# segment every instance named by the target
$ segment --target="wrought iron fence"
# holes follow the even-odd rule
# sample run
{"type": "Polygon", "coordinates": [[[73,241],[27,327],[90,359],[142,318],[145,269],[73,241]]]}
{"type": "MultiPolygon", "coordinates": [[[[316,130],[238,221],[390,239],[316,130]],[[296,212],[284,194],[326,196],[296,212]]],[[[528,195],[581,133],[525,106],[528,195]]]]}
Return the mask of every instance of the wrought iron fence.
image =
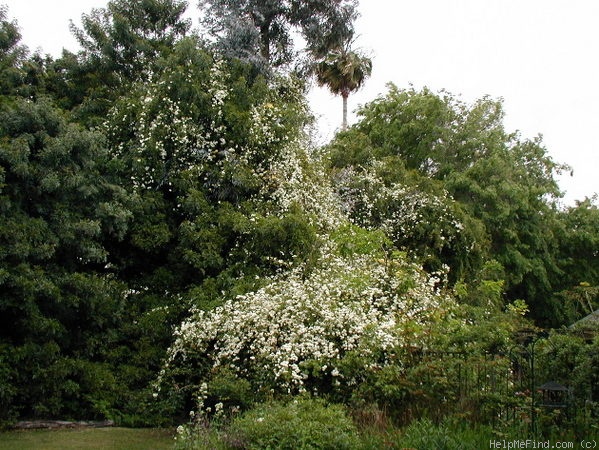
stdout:
{"type": "MultiPolygon", "coordinates": [[[[541,340],[547,338],[547,333],[534,333],[519,339],[509,351],[476,355],[464,352],[424,352],[415,360],[414,369],[406,377],[411,380],[412,390],[404,408],[402,420],[407,421],[425,415],[435,420],[439,420],[449,415],[473,422],[489,424],[493,426],[517,426],[528,431],[530,435],[537,435],[540,422],[547,424],[551,419],[556,427],[563,421],[578,415],[580,420],[586,420],[589,424],[597,418],[599,404],[592,394],[574,391],[569,387],[552,380],[539,378],[537,344],[541,340]]],[[[545,377],[550,361],[543,360],[545,377]]]]}

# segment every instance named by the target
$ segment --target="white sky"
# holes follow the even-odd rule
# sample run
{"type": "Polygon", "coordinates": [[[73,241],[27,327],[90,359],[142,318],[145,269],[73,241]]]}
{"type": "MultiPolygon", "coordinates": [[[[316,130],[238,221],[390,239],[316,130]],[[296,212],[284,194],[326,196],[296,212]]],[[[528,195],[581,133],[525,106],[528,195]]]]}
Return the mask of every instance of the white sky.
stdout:
{"type": "MultiPolygon", "coordinates": [[[[350,110],[383,94],[388,81],[405,88],[411,83],[417,88],[427,86],[436,92],[443,88],[469,102],[486,95],[503,98],[506,115],[505,124],[508,131],[520,130],[523,137],[531,138],[540,133],[551,156],[558,162],[570,164],[575,175],[560,177],[560,185],[566,192],[565,203],[570,204],[574,201],[599,192],[599,48],[599,0],[361,0],[357,45],[373,57],[373,75],[361,91],[350,97],[350,110]]],[[[106,0],[0,0],[8,6],[8,17],[16,19],[20,25],[24,44],[59,57],[62,47],[75,50],[77,46],[69,31],[69,19],[78,24],[81,14],[106,4],[106,0]]],[[[341,99],[332,97],[325,89],[314,88],[310,96],[312,106],[319,119],[319,129],[326,140],[341,123],[341,99]]],[[[190,15],[196,18],[197,12],[191,10],[190,15]]]]}

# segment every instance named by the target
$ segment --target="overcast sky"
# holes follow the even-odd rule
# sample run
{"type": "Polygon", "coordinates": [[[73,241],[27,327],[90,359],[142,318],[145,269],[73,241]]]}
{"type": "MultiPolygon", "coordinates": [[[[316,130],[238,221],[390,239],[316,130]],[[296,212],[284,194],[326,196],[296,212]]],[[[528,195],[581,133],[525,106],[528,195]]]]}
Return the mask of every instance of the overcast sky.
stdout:
{"type": "MultiPolygon", "coordinates": [[[[570,164],[575,175],[560,177],[560,186],[567,191],[566,204],[599,192],[599,55],[599,0],[361,0],[357,45],[373,57],[373,75],[361,91],[350,97],[350,111],[384,93],[386,83],[392,82],[401,87],[428,87],[435,91],[445,89],[469,102],[486,95],[503,98],[506,114],[505,124],[508,131],[519,130],[524,138],[542,134],[549,153],[558,162],[570,164]]],[[[0,0],[9,7],[8,15],[19,22],[25,45],[59,57],[62,47],[74,50],[77,46],[69,31],[69,20],[79,23],[81,14],[106,4],[106,0],[0,0]]],[[[309,96],[324,139],[330,137],[341,121],[341,99],[332,97],[325,89],[315,88],[309,96]]]]}

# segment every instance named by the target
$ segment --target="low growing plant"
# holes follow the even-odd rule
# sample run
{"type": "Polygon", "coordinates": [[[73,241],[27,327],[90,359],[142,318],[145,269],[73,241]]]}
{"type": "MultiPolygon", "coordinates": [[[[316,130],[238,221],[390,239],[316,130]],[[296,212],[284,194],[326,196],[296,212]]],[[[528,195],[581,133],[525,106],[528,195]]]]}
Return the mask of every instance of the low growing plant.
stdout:
{"type": "Polygon", "coordinates": [[[263,404],[233,420],[230,430],[231,435],[236,437],[235,444],[232,448],[257,449],[287,449],[292,450],[315,449],[329,449],[333,450],[354,449],[359,448],[359,438],[358,431],[342,405],[327,405],[323,400],[312,398],[299,398],[286,403],[280,403],[276,402],[263,404]]]}

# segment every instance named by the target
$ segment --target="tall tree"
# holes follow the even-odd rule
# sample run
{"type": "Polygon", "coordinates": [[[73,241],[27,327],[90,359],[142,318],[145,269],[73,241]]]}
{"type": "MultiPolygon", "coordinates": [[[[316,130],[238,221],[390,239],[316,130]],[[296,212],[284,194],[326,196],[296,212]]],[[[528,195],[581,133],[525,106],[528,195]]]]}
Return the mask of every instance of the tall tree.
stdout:
{"type": "Polygon", "coordinates": [[[82,15],[82,29],[71,25],[71,30],[83,49],[76,54],[67,51],[53,66],[52,70],[57,76],[53,82],[62,103],[69,108],[78,108],[78,118],[88,125],[97,125],[102,122],[113,101],[121,94],[128,90],[134,82],[149,78],[157,69],[158,61],[170,53],[175,44],[189,32],[191,25],[190,19],[182,18],[188,4],[183,0],[110,0],[105,8],[94,9],[88,14],[82,15]]]}
{"type": "Polygon", "coordinates": [[[293,54],[292,28],[299,30],[305,39],[310,53],[319,56],[325,55],[328,50],[337,46],[342,42],[350,38],[353,32],[353,22],[356,17],[357,0],[200,0],[199,5],[204,13],[204,24],[212,36],[216,38],[220,48],[231,55],[256,63],[261,62],[270,66],[280,66],[291,61],[293,54]]]}
{"type": "Polygon", "coordinates": [[[372,61],[368,57],[350,49],[348,45],[337,49],[331,52],[314,66],[314,71],[318,84],[322,86],[326,85],[333,94],[342,96],[343,102],[343,109],[342,130],[347,129],[347,105],[349,94],[358,90],[372,73],[372,61]]]}
{"type": "Polygon", "coordinates": [[[182,37],[186,35],[191,26],[190,20],[181,18],[187,7],[187,2],[183,0],[111,0],[105,8],[93,9],[91,13],[82,15],[82,30],[72,24],[71,29],[83,49],[82,56],[92,63],[118,73],[122,77],[129,79],[136,79],[152,68],[152,62],[171,48],[182,37]]]}
{"type": "MultiPolygon", "coordinates": [[[[360,109],[361,120],[333,143],[332,161],[339,168],[364,167],[376,172],[386,185],[419,183],[418,191],[422,193],[424,180],[429,179],[428,185],[439,182],[448,195],[440,210],[434,201],[433,214],[421,209],[416,216],[430,218],[421,223],[420,229],[426,230],[418,242],[410,237],[416,236],[410,228],[400,228],[406,216],[405,210],[394,219],[387,202],[373,204],[382,219],[394,221],[386,227],[402,232],[395,241],[417,251],[420,241],[431,238],[430,227],[443,227],[446,222],[450,227],[442,230],[444,239],[438,258],[451,267],[473,267],[460,275],[467,279],[477,276],[473,262],[494,259],[505,268],[506,301],[523,299],[529,304],[532,316],[543,324],[557,324],[559,312],[551,298],[552,292],[563,289],[559,281],[562,277],[563,265],[560,261],[558,234],[560,226],[556,203],[560,193],[555,177],[564,167],[549,157],[540,137],[529,140],[504,130],[502,102],[484,97],[469,106],[447,92],[436,94],[425,88],[420,91],[390,86],[389,93],[360,109]],[[482,259],[472,259],[467,246],[455,245],[469,242],[458,235],[469,231],[484,251],[482,259]],[[447,244],[454,218],[459,218],[463,229],[453,239],[452,246],[447,244]],[[437,218],[445,208],[452,213],[445,222],[437,218]],[[397,176],[399,163],[408,169],[397,176]]],[[[397,202],[397,194],[388,198],[397,202]]],[[[413,201],[404,204],[417,206],[413,201]]]]}
{"type": "Polygon", "coordinates": [[[35,100],[16,98],[0,115],[0,326],[0,366],[8,365],[13,373],[6,382],[17,393],[14,406],[25,416],[96,415],[99,411],[92,404],[103,389],[92,392],[85,386],[85,378],[99,375],[90,365],[79,374],[77,367],[81,368],[105,350],[108,330],[117,327],[122,309],[122,286],[111,276],[106,274],[107,252],[103,242],[111,233],[115,237],[124,233],[129,213],[117,197],[124,196],[123,190],[107,182],[100,169],[107,153],[99,132],[87,131],[65,119],[66,114],[44,98],[35,100]],[[87,396],[88,400],[77,405],[68,401],[70,395],[87,396]],[[68,384],[70,393],[64,391],[68,384]]]}
{"type": "Polygon", "coordinates": [[[4,5],[0,5],[0,94],[7,94],[13,90],[15,86],[19,84],[23,74],[19,67],[27,53],[27,48],[20,44],[21,35],[17,23],[7,19],[7,9],[4,5]]]}

